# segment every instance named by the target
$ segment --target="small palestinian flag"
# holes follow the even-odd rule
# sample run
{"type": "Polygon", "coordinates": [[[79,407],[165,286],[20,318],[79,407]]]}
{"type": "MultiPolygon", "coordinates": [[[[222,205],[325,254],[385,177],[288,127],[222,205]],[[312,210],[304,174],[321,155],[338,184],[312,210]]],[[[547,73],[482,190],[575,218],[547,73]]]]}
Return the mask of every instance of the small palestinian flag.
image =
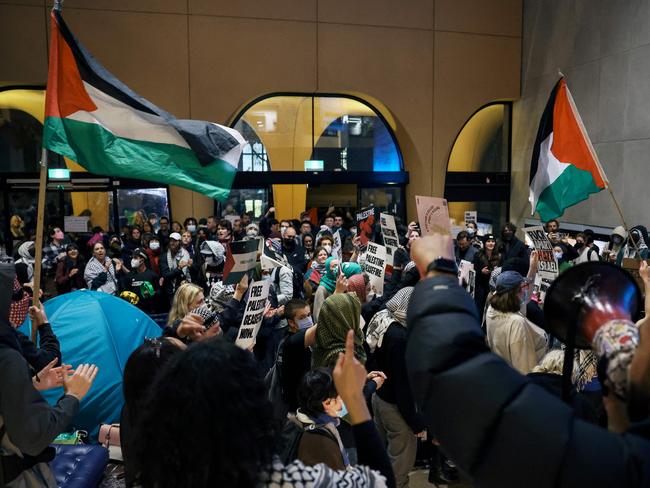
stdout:
{"type": "Polygon", "coordinates": [[[258,239],[244,241],[234,241],[227,245],[227,253],[224,266],[223,279],[224,285],[236,285],[242,279],[244,275],[255,269],[257,264],[258,239]]]}
{"type": "Polygon", "coordinates": [[[565,209],[588,198],[590,194],[598,192],[607,187],[608,181],[603,171],[565,81],[562,77],[552,91],[541,119],[533,152],[530,175],[530,194],[529,198],[532,208],[531,214],[538,212],[542,221],[546,222],[563,214],[565,209]]]}
{"type": "Polygon", "coordinates": [[[245,139],[233,129],[208,122],[189,120],[179,120],[138,95],[103,68],[76,40],[66,25],[59,11],[54,9],[51,16],[51,35],[43,146],[76,162],[93,174],[139,179],[175,185],[193,190],[219,200],[226,200],[230,190],[245,139]]]}

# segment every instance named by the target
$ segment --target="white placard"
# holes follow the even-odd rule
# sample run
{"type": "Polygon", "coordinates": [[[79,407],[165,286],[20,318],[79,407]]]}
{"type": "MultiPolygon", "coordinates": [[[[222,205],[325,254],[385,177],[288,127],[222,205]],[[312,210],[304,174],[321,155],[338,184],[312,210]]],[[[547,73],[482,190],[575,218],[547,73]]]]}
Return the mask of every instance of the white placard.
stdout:
{"type": "Polygon", "coordinates": [[[270,281],[263,281],[253,282],[249,288],[249,295],[244,314],[236,341],[236,345],[246,350],[253,345],[262,323],[266,304],[268,298],[270,281]]]}
{"type": "Polygon", "coordinates": [[[399,241],[394,216],[384,213],[380,213],[380,222],[384,245],[386,248],[387,265],[392,268],[394,264],[394,257],[395,253],[399,247],[399,241]]]}
{"type": "Polygon", "coordinates": [[[450,236],[451,232],[449,214],[446,200],[442,198],[423,196],[416,196],[416,203],[418,218],[421,230],[425,236],[436,233],[450,236]]]}
{"type": "Polygon", "coordinates": [[[537,252],[538,262],[538,272],[542,279],[551,282],[559,275],[559,268],[557,260],[554,255],[553,249],[553,245],[548,238],[542,226],[525,228],[524,231],[532,243],[537,252]]]}
{"type": "Polygon", "coordinates": [[[477,224],[477,211],[465,211],[464,213],[464,217],[465,223],[466,225],[472,222],[476,224],[477,224]]]}
{"type": "Polygon", "coordinates": [[[89,231],[88,227],[89,217],[87,216],[64,216],[64,231],[74,233],[85,233],[89,231]]]}
{"type": "Polygon", "coordinates": [[[373,286],[377,295],[379,296],[383,295],[384,280],[386,264],[386,248],[383,246],[370,241],[367,247],[366,260],[364,264],[364,271],[369,275],[371,287],[373,286]]]}
{"type": "Polygon", "coordinates": [[[234,225],[237,220],[241,220],[240,216],[238,215],[227,215],[223,218],[231,222],[232,225],[234,226],[234,225]]]}
{"type": "Polygon", "coordinates": [[[343,255],[341,253],[342,251],[342,244],[341,239],[340,230],[337,230],[333,235],[333,237],[332,256],[339,258],[343,255]]]}

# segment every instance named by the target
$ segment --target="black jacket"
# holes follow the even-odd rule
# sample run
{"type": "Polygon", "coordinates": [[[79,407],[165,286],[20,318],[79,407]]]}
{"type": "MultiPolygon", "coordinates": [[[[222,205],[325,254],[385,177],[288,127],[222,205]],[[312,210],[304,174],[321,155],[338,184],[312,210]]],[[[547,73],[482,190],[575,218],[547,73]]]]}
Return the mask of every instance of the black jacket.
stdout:
{"type": "Polygon", "coordinates": [[[647,486],[650,482],[650,440],[636,434],[617,435],[577,419],[572,409],[548,392],[511,368],[500,358],[488,350],[472,299],[458,284],[456,276],[439,276],[419,282],[411,298],[408,317],[407,367],[416,403],[425,416],[432,433],[439,441],[443,450],[478,487],[580,487],[647,486]]]}
{"type": "Polygon", "coordinates": [[[514,235],[511,240],[507,241],[501,240],[499,244],[498,249],[502,256],[502,263],[512,258],[528,259],[528,255],[525,244],[514,235]]]}

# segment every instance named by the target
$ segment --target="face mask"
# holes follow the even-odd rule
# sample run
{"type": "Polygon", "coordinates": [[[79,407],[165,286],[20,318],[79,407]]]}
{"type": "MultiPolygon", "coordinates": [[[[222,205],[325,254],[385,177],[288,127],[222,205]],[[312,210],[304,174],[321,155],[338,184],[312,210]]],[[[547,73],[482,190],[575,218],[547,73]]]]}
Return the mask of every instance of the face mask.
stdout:
{"type": "Polygon", "coordinates": [[[622,237],[616,235],[612,237],[612,242],[616,245],[618,245],[622,243],[622,237]]]}
{"type": "Polygon", "coordinates": [[[62,231],[58,231],[54,234],[54,238],[58,240],[63,240],[64,238],[64,233],[62,231]]]}
{"type": "Polygon", "coordinates": [[[138,259],[132,259],[131,262],[131,268],[134,269],[134,270],[139,268],[140,264],[140,260],[138,259]]]}
{"type": "Polygon", "coordinates": [[[262,281],[266,281],[271,280],[271,275],[262,275],[261,279],[262,281]]]}
{"type": "Polygon", "coordinates": [[[306,317],[306,318],[299,320],[296,322],[300,330],[310,328],[313,324],[313,320],[311,316],[306,317]]]}
{"type": "Polygon", "coordinates": [[[295,247],[296,244],[294,239],[283,239],[283,243],[286,248],[291,248],[295,247]]]}
{"type": "Polygon", "coordinates": [[[584,245],[584,243],[580,242],[576,242],[575,246],[573,247],[577,250],[581,249],[584,245]]]}
{"type": "Polygon", "coordinates": [[[467,234],[471,237],[473,237],[475,233],[475,230],[472,228],[467,228],[466,230],[467,234]]]}
{"type": "Polygon", "coordinates": [[[328,252],[326,253],[331,254],[332,250],[332,246],[330,245],[326,245],[322,247],[328,252]]]}
{"type": "Polygon", "coordinates": [[[115,242],[111,244],[111,248],[115,250],[120,250],[121,248],[121,247],[120,243],[116,242],[115,242]]]}
{"type": "Polygon", "coordinates": [[[152,242],[151,241],[149,246],[151,250],[155,251],[160,249],[160,243],[156,241],[152,242]]]}
{"type": "Polygon", "coordinates": [[[246,233],[247,237],[249,237],[254,238],[258,236],[258,231],[254,229],[248,229],[246,233]]]}
{"type": "Polygon", "coordinates": [[[282,235],[284,235],[284,234],[288,228],[288,226],[281,226],[280,230],[282,235]]]}
{"type": "Polygon", "coordinates": [[[338,417],[341,418],[345,417],[348,413],[348,412],[347,408],[343,402],[341,402],[342,407],[341,409],[337,414],[338,417]]]}
{"type": "Polygon", "coordinates": [[[206,256],[205,259],[206,264],[210,265],[214,264],[215,258],[214,260],[214,256],[210,255],[208,256],[206,256]]]}
{"type": "Polygon", "coordinates": [[[554,255],[555,257],[558,261],[562,259],[563,255],[563,253],[561,252],[555,252],[554,255]]]}
{"type": "Polygon", "coordinates": [[[196,231],[196,225],[191,224],[187,226],[187,230],[191,233],[194,234],[196,231]]]}
{"type": "Polygon", "coordinates": [[[339,272],[339,266],[336,266],[336,267],[332,269],[332,273],[337,276],[338,276],[339,272]]]}
{"type": "Polygon", "coordinates": [[[504,240],[509,241],[511,240],[514,234],[511,232],[503,232],[503,236],[504,240]]]}

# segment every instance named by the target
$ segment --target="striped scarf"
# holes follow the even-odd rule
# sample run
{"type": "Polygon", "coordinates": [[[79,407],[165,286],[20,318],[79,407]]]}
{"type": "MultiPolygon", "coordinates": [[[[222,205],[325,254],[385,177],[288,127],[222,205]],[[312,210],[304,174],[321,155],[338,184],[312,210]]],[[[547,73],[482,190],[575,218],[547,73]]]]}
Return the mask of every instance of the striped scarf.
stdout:
{"type": "Polygon", "coordinates": [[[371,352],[375,352],[376,348],[381,347],[383,343],[383,338],[387,330],[393,322],[397,322],[406,328],[406,317],[410,298],[414,289],[413,287],[406,287],[399,290],[386,304],[386,309],[379,312],[373,317],[368,326],[366,333],[366,340],[371,352]]]}

